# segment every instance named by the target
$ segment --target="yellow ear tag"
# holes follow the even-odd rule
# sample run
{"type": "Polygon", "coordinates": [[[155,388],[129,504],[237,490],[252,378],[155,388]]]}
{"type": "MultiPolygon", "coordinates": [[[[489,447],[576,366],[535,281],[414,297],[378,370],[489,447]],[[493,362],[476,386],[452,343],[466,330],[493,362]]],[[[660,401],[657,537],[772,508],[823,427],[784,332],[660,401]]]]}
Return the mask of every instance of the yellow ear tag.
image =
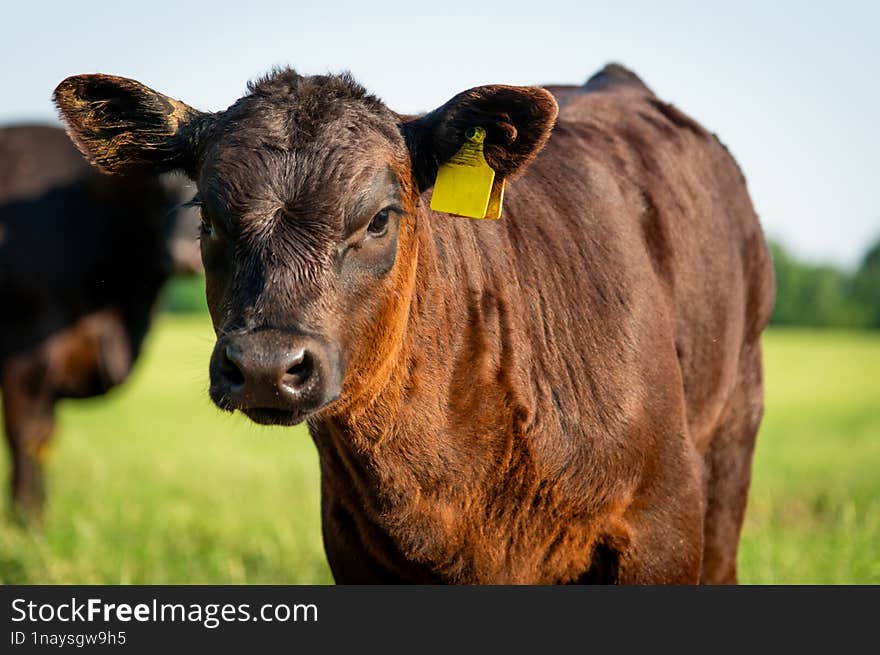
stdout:
{"type": "Polygon", "coordinates": [[[434,210],[472,218],[485,218],[496,219],[500,218],[504,187],[504,179],[495,180],[495,171],[487,164],[483,151],[483,143],[487,134],[481,126],[468,129],[465,135],[466,140],[459,150],[450,160],[439,167],[430,206],[434,210]]]}

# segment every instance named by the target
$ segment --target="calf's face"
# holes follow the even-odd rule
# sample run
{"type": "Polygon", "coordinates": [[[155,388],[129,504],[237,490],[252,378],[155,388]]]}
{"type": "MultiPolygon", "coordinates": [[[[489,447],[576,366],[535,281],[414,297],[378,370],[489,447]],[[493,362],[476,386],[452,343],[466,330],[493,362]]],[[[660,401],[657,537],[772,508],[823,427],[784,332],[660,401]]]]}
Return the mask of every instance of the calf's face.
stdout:
{"type": "Polygon", "coordinates": [[[68,77],[56,90],[55,98],[75,143],[94,164],[109,172],[182,170],[196,182],[198,193],[191,203],[201,208],[201,253],[206,275],[206,294],[217,338],[210,366],[210,398],[222,409],[241,411],[259,423],[292,424],[319,412],[332,413],[380,394],[406,328],[417,263],[417,225],[424,217],[419,194],[433,184],[438,167],[458,150],[469,127],[486,129],[485,156],[498,175],[510,177],[535,156],[546,140],[556,115],[555,101],[543,88],[484,86],[464,92],[430,114],[415,119],[396,115],[346,75],[305,77],[284,69],[250,85],[248,94],[222,113],[202,113],[129,79],[100,75],[68,77]]]}

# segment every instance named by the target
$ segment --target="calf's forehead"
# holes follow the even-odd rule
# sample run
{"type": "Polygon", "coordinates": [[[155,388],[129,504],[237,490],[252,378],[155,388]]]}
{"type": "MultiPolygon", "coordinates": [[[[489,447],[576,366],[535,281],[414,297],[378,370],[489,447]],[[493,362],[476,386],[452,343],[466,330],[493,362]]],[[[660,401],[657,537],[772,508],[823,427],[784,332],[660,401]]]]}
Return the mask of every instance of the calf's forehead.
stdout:
{"type": "Polygon", "coordinates": [[[354,202],[362,188],[391,169],[402,183],[410,170],[403,140],[391,119],[355,106],[325,122],[312,121],[306,131],[296,123],[281,120],[262,111],[227,122],[222,129],[216,130],[206,149],[199,178],[199,188],[203,195],[208,195],[225,210],[240,214],[252,211],[262,205],[295,206],[307,211],[312,203],[315,210],[326,210],[325,204],[354,202]]]}

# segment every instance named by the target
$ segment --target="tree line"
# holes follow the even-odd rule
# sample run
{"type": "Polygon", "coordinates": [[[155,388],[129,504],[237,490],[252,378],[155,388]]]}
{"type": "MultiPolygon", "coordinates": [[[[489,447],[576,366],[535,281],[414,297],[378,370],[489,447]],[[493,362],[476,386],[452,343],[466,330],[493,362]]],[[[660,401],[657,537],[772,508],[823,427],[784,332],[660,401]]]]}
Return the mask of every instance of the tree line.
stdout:
{"type": "Polygon", "coordinates": [[[776,278],[776,299],[771,324],[776,325],[836,328],[880,329],[880,239],[868,250],[857,269],[851,272],[826,264],[816,264],[803,261],[795,257],[780,244],[774,242],[770,244],[776,278]]]}
{"type": "MultiPolygon", "coordinates": [[[[851,272],[826,264],[816,264],[797,259],[778,242],[771,242],[770,246],[774,264],[777,293],[771,324],[775,325],[837,328],[880,329],[880,239],[867,252],[857,269],[851,272]]],[[[162,309],[175,313],[207,312],[204,291],[204,279],[199,276],[173,279],[164,291],[162,309]]]]}

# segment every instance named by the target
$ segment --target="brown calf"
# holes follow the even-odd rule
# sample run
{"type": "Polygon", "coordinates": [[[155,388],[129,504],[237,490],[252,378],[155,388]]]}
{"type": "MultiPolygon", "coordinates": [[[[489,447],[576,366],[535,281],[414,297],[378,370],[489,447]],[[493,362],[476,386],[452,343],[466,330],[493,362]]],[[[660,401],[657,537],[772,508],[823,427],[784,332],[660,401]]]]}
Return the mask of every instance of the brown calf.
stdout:
{"type": "Polygon", "coordinates": [[[396,115],[347,76],[306,77],[282,69],[251,85],[249,94],[221,113],[204,114],[128,79],[100,75],[74,76],[58,86],[55,97],[76,144],[98,166],[109,171],[182,169],[197,182],[208,300],[218,338],[211,364],[211,396],[218,406],[273,425],[307,421],[321,459],[324,545],[337,582],[568,583],[720,583],[736,581],[736,552],[749,482],[752,448],[763,408],[759,335],[770,315],[774,287],[767,250],[739,168],[717,139],[674,107],[658,99],[633,73],[612,64],[581,87],[556,87],[563,108],[542,88],[491,86],[470,89],[424,117],[396,115]],[[485,156],[497,174],[511,180],[501,221],[473,221],[427,209],[437,169],[457,151],[472,126],[486,129],[485,156]]]}
{"type": "Polygon", "coordinates": [[[0,386],[3,392],[4,427],[12,458],[12,495],[15,507],[25,514],[41,509],[45,498],[43,460],[54,426],[54,408],[58,399],[97,396],[120,384],[127,376],[140,349],[158,293],[176,264],[179,270],[200,269],[200,263],[187,252],[187,245],[195,242],[196,220],[174,209],[181,203],[182,181],[161,181],[153,176],[114,177],[102,174],[88,166],[59,127],[23,125],[0,129],[0,369],[0,386]]]}

